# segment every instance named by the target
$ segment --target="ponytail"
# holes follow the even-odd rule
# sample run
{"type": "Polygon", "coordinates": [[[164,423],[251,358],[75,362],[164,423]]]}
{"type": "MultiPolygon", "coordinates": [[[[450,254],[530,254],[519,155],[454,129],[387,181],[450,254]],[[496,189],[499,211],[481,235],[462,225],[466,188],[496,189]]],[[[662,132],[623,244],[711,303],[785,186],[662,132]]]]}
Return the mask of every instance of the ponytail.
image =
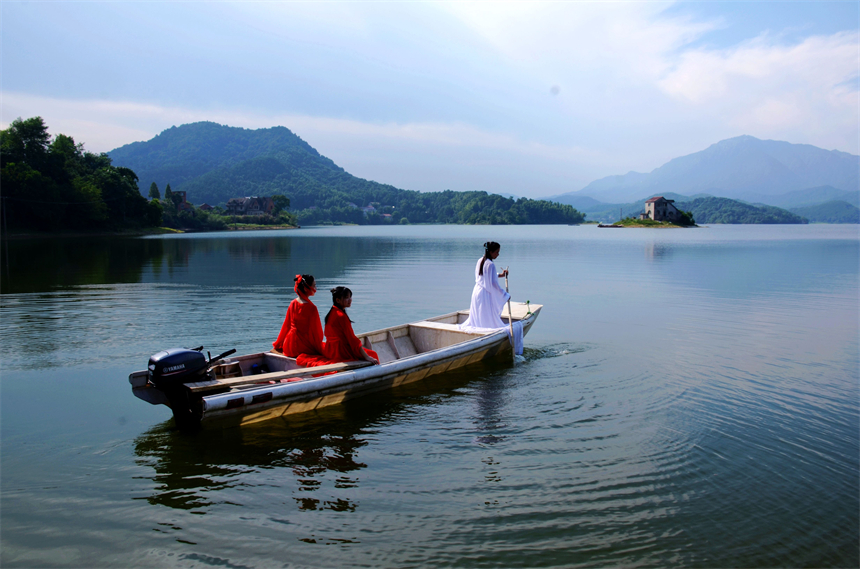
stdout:
{"type": "Polygon", "coordinates": [[[490,258],[491,253],[500,250],[500,243],[490,241],[485,243],[484,244],[485,252],[480,264],[479,270],[478,274],[482,276],[483,272],[484,263],[490,258]]]}

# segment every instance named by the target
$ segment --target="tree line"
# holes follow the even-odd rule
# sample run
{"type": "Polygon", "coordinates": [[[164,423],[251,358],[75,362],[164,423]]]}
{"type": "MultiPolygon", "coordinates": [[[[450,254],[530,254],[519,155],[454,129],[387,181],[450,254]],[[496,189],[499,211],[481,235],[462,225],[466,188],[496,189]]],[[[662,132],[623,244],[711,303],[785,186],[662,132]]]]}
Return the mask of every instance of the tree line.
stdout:
{"type": "Polygon", "coordinates": [[[680,209],[689,210],[695,218],[697,223],[712,224],[798,224],[809,223],[805,218],[778,207],[764,205],[760,206],[755,206],[727,198],[708,197],[706,198],[699,198],[689,202],[674,204],[680,209]]]}
{"type": "Polygon", "coordinates": [[[219,155],[231,156],[233,151],[240,153],[230,166],[211,171],[183,185],[182,189],[195,201],[216,198],[219,204],[238,196],[272,196],[277,210],[271,215],[238,217],[230,215],[220,206],[209,212],[179,204],[184,200],[167,184],[163,196],[155,182],[149,185],[149,200],[141,194],[136,173],[131,168],[113,165],[111,157],[86,151],[83,144],[62,133],[51,137],[41,116],[23,120],[19,117],[5,130],[0,131],[0,175],[2,182],[2,214],[7,228],[17,231],[58,231],[67,230],[112,231],[164,226],[182,229],[224,229],[233,224],[276,225],[308,225],[331,222],[363,224],[412,223],[492,224],[572,224],[584,222],[585,215],[568,205],[540,200],[513,199],[481,191],[461,192],[450,191],[421,193],[357,178],[343,170],[285,129],[271,129],[265,133],[265,144],[245,148],[225,139],[219,155]],[[375,205],[377,210],[367,213],[358,206],[375,205]],[[288,134],[296,140],[285,146],[282,139],[288,134]],[[267,155],[247,158],[260,151],[268,151],[267,155]]]}
{"type": "Polygon", "coordinates": [[[72,137],[62,134],[51,137],[42,118],[38,116],[24,120],[20,118],[13,121],[7,129],[0,131],[0,179],[2,183],[2,209],[6,227],[16,230],[56,231],[65,229],[108,230],[154,227],[161,225],[162,211],[159,203],[147,201],[139,192],[137,175],[130,169],[112,166],[111,159],[105,154],[96,154],[85,150],[83,143],[76,143],[72,137]]]}
{"type": "Polygon", "coordinates": [[[166,186],[163,198],[156,183],[152,181],[148,195],[151,201],[160,203],[163,211],[162,222],[163,227],[187,230],[207,231],[227,229],[231,226],[251,225],[258,226],[297,226],[296,215],[289,212],[290,201],[283,195],[272,196],[274,208],[271,213],[260,215],[233,215],[226,211],[223,207],[217,206],[207,210],[202,209],[189,202],[184,201],[181,193],[172,191],[169,182],[166,186]]]}
{"type": "Polygon", "coordinates": [[[576,224],[584,222],[585,216],[571,206],[542,200],[533,200],[525,198],[513,199],[481,191],[463,192],[446,191],[426,193],[399,190],[397,194],[386,196],[381,199],[390,201],[376,201],[377,195],[361,192],[351,199],[363,204],[374,203],[376,211],[367,213],[348,204],[348,195],[339,199],[334,197],[329,201],[322,201],[323,207],[307,208],[297,212],[299,223],[310,224],[328,221],[362,224],[407,223],[482,224],[576,224]]]}

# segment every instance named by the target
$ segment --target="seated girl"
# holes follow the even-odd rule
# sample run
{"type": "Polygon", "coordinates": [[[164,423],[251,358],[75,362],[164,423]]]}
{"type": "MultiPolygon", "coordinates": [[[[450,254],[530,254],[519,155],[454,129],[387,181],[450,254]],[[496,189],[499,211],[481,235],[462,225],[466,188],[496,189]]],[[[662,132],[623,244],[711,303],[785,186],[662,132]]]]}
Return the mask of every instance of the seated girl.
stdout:
{"type": "Polygon", "coordinates": [[[320,364],[316,362],[324,359],[323,334],[317,307],[309,300],[317,291],[313,275],[296,275],[294,289],[298,297],[291,302],[286,313],[285,319],[277,339],[273,344],[274,350],[290,357],[296,358],[298,364],[306,367],[320,364]]]}
{"type": "Polygon", "coordinates": [[[352,291],[348,288],[340,286],[331,289],[333,305],[325,318],[325,331],[326,341],[324,346],[325,356],[329,363],[333,363],[360,360],[367,360],[379,364],[379,355],[373,350],[365,349],[360,341],[356,336],[351,325],[352,322],[346,314],[346,309],[350,307],[352,302],[352,291]]]}

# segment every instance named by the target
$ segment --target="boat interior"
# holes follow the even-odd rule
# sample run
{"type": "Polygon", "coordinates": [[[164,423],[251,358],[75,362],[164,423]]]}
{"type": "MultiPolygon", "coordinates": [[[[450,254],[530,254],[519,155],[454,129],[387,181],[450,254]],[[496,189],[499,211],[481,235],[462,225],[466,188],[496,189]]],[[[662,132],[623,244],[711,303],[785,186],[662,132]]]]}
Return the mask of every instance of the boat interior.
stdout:
{"type": "MultiPolygon", "coordinates": [[[[489,332],[459,330],[458,326],[467,320],[470,311],[463,310],[420,321],[356,335],[367,349],[375,350],[383,364],[418,354],[450,346],[485,335],[489,332]]],[[[300,367],[294,359],[275,352],[263,352],[229,358],[212,369],[215,379],[185,385],[194,392],[206,393],[216,389],[237,388],[265,381],[299,381],[312,375],[349,370],[371,365],[366,361],[348,362],[310,368],[300,367]]],[[[530,315],[539,313],[542,306],[511,302],[511,309],[514,322],[525,319],[530,315]]],[[[146,372],[136,372],[129,377],[134,387],[143,387],[146,382],[146,372]]],[[[510,322],[506,306],[501,316],[505,323],[510,322]]]]}

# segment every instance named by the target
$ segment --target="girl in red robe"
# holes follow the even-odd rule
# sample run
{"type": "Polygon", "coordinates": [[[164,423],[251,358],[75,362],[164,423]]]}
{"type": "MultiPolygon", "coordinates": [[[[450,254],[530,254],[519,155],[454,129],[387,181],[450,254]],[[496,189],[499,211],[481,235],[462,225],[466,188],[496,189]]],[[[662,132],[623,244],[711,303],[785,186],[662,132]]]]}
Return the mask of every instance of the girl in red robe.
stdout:
{"type": "Polygon", "coordinates": [[[356,336],[351,325],[352,322],[346,314],[346,309],[350,307],[352,302],[352,291],[348,288],[340,286],[331,289],[333,305],[325,319],[325,331],[326,341],[324,346],[326,359],[331,363],[364,360],[379,364],[379,355],[373,350],[365,349],[360,341],[356,336]]]}
{"type": "Polygon", "coordinates": [[[286,313],[285,319],[277,339],[273,344],[274,351],[282,352],[286,356],[296,358],[298,364],[305,367],[319,365],[318,361],[324,360],[323,333],[317,308],[309,299],[317,292],[313,275],[296,275],[294,289],[298,297],[291,302],[286,313]]]}

